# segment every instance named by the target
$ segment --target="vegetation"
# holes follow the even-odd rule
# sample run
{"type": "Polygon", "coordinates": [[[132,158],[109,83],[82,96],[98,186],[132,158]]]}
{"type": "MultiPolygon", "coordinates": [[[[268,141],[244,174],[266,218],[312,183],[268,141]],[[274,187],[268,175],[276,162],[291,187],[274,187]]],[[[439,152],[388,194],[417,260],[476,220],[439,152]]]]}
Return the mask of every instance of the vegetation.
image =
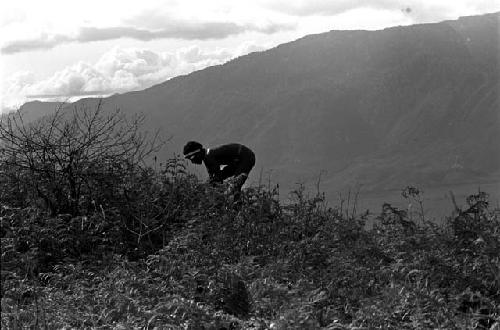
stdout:
{"type": "Polygon", "coordinates": [[[285,204],[280,197],[278,187],[249,187],[236,205],[228,200],[223,188],[208,186],[186,171],[182,159],[172,159],[155,170],[141,162],[158,145],[140,134],[140,121],[127,121],[117,113],[105,116],[98,110],[76,117],[59,114],[31,126],[4,121],[1,130],[0,196],[1,244],[1,328],[194,329],[484,329],[500,326],[500,219],[498,210],[490,210],[486,193],[480,192],[467,198],[465,209],[458,207],[442,227],[426,221],[418,189],[408,186],[401,194],[418,207],[416,211],[399,209],[385,203],[373,228],[365,226],[365,216],[337,207],[328,207],[322,194],[310,195],[301,187],[291,193],[285,204]],[[109,124],[116,130],[105,129],[109,124]]]}

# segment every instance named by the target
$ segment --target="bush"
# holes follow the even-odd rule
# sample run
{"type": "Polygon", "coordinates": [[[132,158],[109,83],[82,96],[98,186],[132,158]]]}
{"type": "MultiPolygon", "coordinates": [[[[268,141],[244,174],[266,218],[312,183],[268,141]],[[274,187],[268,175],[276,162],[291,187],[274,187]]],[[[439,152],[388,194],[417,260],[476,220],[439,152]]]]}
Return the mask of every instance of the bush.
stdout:
{"type": "Polygon", "coordinates": [[[61,106],[51,115],[31,123],[25,123],[21,112],[2,117],[0,123],[0,180],[2,190],[9,192],[2,196],[10,200],[18,198],[21,206],[31,205],[39,200],[43,201],[43,207],[53,215],[64,213],[75,215],[85,214],[102,205],[106,206],[114,200],[116,196],[121,194],[128,177],[138,169],[146,158],[160,146],[156,136],[150,139],[140,131],[144,117],[139,116],[130,119],[120,114],[119,110],[105,114],[100,101],[93,110],[86,108],[76,108],[72,111],[61,106]]]}
{"type": "MultiPolygon", "coordinates": [[[[81,186],[78,204],[74,202],[68,173],[59,168],[45,175],[43,162],[30,165],[30,152],[42,152],[34,147],[15,162],[7,149],[7,157],[3,159],[0,185],[4,188],[0,208],[2,255],[2,326],[9,328],[142,328],[169,327],[176,329],[350,329],[490,328],[500,319],[500,222],[498,210],[490,210],[486,193],[471,195],[464,210],[457,208],[442,227],[425,220],[420,190],[406,187],[402,195],[421,206],[416,211],[399,209],[385,203],[373,228],[365,226],[365,216],[326,206],[323,194],[308,195],[302,186],[292,192],[288,203],[281,202],[278,188],[251,187],[245,190],[236,204],[226,197],[225,188],[203,184],[194,176],[186,172],[184,160],[173,158],[155,170],[128,157],[116,158],[119,172],[111,172],[104,166],[97,169],[80,160],[75,164],[81,186]],[[57,206],[37,203],[44,196],[57,206]],[[57,195],[58,190],[68,193],[65,197],[57,195]]],[[[40,136],[35,129],[29,142],[40,136]]]]}

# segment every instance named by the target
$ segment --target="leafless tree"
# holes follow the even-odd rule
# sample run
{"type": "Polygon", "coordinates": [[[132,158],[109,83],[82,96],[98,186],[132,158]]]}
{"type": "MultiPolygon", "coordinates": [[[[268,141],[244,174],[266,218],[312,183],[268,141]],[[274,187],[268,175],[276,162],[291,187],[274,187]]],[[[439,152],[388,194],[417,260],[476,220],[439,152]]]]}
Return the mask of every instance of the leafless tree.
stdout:
{"type": "Polygon", "coordinates": [[[0,123],[0,160],[3,168],[0,172],[0,180],[8,180],[21,186],[34,197],[42,200],[52,214],[63,213],[78,214],[83,206],[97,203],[97,199],[112,198],[113,192],[123,184],[127,171],[144,164],[145,159],[160,148],[162,144],[157,133],[149,136],[141,129],[145,119],[143,115],[137,115],[131,118],[124,116],[119,109],[112,111],[104,111],[101,99],[94,108],[76,105],[72,108],[63,104],[56,109],[54,113],[34,122],[26,123],[21,112],[1,117],[0,123]],[[110,189],[102,189],[106,185],[110,189]]]}

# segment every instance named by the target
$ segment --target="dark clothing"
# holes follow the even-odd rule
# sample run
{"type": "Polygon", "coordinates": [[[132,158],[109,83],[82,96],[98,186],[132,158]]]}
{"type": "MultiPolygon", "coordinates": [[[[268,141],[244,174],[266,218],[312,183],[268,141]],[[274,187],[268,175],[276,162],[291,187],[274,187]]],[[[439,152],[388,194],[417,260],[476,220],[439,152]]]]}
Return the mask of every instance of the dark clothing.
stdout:
{"type": "MultiPolygon", "coordinates": [[[[234,143],[208,149],[205,157],[203,161],[207,169],[210,178],[210,182],[215,183],[221,183],[226,179],[230,177],[235,177],[245,173],[247,177],[255,164],[255,155],[249,148],[240,144],[234,143]],[[225,166],[221,171],[221,166],[225,165],[225,166]]],[[[246,178],[241,183],[242,186],[246,178]]]]}

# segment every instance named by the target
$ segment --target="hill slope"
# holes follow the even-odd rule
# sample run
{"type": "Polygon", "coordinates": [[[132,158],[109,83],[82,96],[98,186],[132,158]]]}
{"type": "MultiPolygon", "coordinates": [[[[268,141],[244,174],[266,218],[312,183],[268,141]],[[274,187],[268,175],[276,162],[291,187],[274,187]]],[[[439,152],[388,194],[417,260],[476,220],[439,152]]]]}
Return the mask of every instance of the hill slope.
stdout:
{"type": "Polygon", "coordinates": [[[150,116],[149,127],[160,127],[173,138],[168,152],[179,152],[185,140],[194,139],[211,145],[238,140],[256,150],[258,168],[273,169],[273,177],[283,182],[310,179],[325,171],[324,179],[328,187],[343,187],[360,183],[369,189],[398,188],[405,184],[438,185],[446,183],[492,181],[500,172],[500,129],[499,102],[500,80],[498,23],[500,15],[496,13],[433,24],[391,28],[379,31],[334,31],[305,37],[264,52],[250,54],[227,63],[173,79],[145,90],[113,96],[105,100],[108,108],[120,107],[125,113],[142,112],[150,116]]]}

